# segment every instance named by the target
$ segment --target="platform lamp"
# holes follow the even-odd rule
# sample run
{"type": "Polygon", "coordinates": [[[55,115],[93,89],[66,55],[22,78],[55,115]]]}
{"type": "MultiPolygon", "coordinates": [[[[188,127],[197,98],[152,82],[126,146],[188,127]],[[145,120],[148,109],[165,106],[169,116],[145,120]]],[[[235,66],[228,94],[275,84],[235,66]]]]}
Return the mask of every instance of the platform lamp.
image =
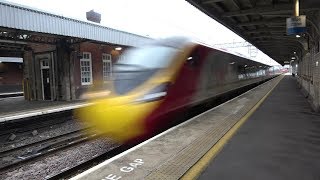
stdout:
{"type": "Polygon", "coordinates": [[[122,50],[122,47],[116,47],[115,50],[120,51],[122,50]]]}

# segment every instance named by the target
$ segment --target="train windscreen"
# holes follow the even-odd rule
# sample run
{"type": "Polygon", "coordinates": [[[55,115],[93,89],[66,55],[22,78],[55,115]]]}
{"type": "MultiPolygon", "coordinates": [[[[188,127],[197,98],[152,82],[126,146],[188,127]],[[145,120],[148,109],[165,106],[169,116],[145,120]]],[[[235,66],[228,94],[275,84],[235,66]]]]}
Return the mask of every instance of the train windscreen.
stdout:
{"type": "Polygon", "coordinates": [[[124,53],[124,55],[122,55],[126,58],[121,59],[120,58],[116,64],[124,64],[126,65],[139,67],[149,69],[165,68],[169,66],[173,57],[176,53],[177,49],[171,47],[163,46],[147,46],[149,47],[131,49],[124,53]]]}
{"type": "Polygon", "coordinates": [[[163,69],[168,67],[176,54],[179,50],[174,48],[165,46],[149,46],[142,48],[136,48],[129,50],[123,55],[124,59],[119,59],[117,63],[115,64],[113,69],[114,83],[115,91],[119,94],[123,94],[127,93],[133,89],[140,85],[151,77],[156,72],[160,69],[163,69]]]}

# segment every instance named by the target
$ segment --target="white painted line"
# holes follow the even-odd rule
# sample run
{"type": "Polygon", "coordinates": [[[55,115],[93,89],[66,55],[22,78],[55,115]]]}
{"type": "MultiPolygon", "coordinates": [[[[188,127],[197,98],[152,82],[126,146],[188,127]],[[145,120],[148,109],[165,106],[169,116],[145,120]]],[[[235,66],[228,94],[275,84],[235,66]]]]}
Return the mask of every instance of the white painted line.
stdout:
{"type": "Polygon", "coordinates": [[[12,92],[8,93],[0,93],[0,97],[2,95],[10,95],[19,94],[23,94],[23,92],[12,92]]]}
{"type": "Polygon", "coordinates": [[[57,107],[50,108],[37,110],[32,111],[22,112],[20,114],[14,115],[8,115],[0,118],[0,122],[2,122],[19,119],[21,118],[25,118],[29,117],[42,115],[52,113],[59,112],[63,111],[70,110],[87,106],[91,105],[91,103],[83,103],[79,104],[73,105],[68,105],[57,107]]]}
{"type": "Polygon", "coordinates": [[[81,178],[97,170],[120,158],[137,149],[158,138],[180,127],[186,124],[191,122],[199,117],[212,111],[240,97],[245,95],[246,94],[270,81],[268,81],[253,88],[246,92],[227,101],[219,105],[200,114],[186,121],[167,130],[145,141],[123,152],[101,163],[81,173],[76,176],[73,177],[69,180],[76,180],[81,178]]]}

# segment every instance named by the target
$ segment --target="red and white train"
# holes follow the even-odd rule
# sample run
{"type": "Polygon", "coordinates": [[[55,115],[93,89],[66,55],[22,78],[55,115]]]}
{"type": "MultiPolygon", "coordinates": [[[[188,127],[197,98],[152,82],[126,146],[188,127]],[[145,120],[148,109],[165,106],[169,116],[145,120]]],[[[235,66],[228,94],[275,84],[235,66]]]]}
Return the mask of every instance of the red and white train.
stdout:
{"type": "Polygon", "coordinates": [[[76,111],[76,115],[82,120],[92,123],[101,131],[119,141],[125,142],[139,138],[147,137],[164,128],[173,121],[177,113],[183,112],[194,106],[201,104],[220,95],[245,86],[263,81],[280,73],[275,71],[270,67],[264,64],[217,49],[189,41],[183,38],[172,38],[164,40],[160,40],[140,48],[133,48],[124,53],[125,58],[114,64],[113,79],[102,92],[91,92],[92,97],[89,101],[94,104],[76,111]]]}

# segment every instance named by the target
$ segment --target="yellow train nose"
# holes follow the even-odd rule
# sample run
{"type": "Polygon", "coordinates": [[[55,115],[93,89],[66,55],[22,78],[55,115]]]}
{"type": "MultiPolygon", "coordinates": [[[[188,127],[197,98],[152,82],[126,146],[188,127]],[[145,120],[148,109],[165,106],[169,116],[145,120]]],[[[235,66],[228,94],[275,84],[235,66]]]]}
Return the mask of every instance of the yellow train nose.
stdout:
{"type": "Polygon", "coordinates": [[[144,125],[144,121],[147,116],[156,108],[159,102],[152,102],[135,104],[133,103],[120,103],[119,100],[113,99],[114,100],[109,99],[109,100],[96,101],[92,106],[85,107],[81,109],[77,110],[76,115],[80,120],[87,122],[95,126],[96,129],[100,131],[104,134],[112,138],[117,141],[122,142],[126,141],[135,137],[142,135],[146,131],[144,125]]]}

